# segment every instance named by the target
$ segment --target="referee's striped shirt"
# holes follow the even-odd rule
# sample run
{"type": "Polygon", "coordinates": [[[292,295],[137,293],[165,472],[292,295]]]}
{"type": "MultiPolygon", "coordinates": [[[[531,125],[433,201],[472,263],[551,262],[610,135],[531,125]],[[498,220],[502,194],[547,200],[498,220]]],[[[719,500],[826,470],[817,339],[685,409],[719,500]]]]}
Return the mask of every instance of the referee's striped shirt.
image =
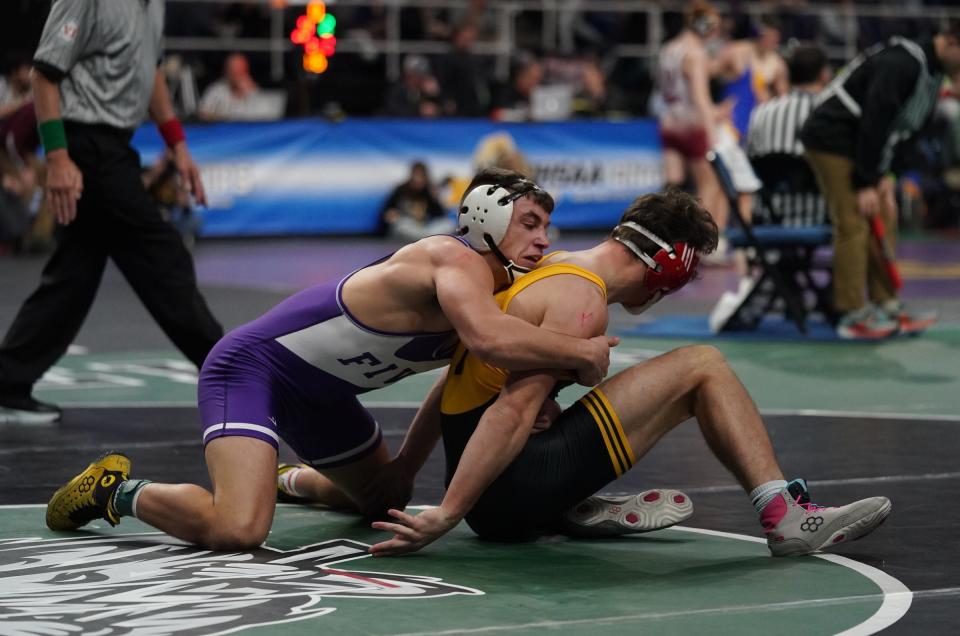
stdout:
{"type": "MultiPolygon", "coordinates": [[[[787,94],[773,99],[758,106],[751,115],[747,137],[747,152],[752,161],[757,162],[767,155],[791,155],[803,160],[804,147],[800,140],[800,130],[815,105],[815,95],[806,91],[794,89],[787,94]]],[[[827,223],[827,211],[825,203],[821,196],[805,193],[789,194],[775,193],[771,196],[773,205],[782,216],[781,224],[791,226],[819,225],[827,223]]],[[[758,222],[770,223],[774,220],[766,218],[766,210],[754,210],[758,222]]]]}

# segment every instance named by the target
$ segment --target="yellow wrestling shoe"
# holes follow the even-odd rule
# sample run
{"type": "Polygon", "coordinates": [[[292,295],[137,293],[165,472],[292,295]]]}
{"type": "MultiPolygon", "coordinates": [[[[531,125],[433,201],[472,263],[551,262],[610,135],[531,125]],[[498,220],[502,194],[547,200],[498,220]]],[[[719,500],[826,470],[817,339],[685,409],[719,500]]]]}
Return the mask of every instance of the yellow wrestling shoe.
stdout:
{"type": "Polygon", "coordinates": [[[103,455],[65,485],[56,491],[48,503],[46,514],[46,524],[52,531],[75,530],[95,519],[103,518],[114,527],[121,519],[111,507],[111,500],[119,485],[128,478],[131,467],[131,459],[120,453],[111,451],[103,455]]]}

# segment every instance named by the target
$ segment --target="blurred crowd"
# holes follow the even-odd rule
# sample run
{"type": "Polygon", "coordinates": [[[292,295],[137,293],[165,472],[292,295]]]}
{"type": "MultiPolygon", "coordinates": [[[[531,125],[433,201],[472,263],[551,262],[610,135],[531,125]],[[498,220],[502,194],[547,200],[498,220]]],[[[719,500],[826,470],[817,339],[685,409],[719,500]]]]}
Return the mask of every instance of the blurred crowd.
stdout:
{"type": "MultiPolygon", "coordinates": [[[[257,84],[284,91],[289,99],[284,113],[293,117],[329,113],[399,117],[489,117],[508,120],[566,119],[572,117],[643,116],[649,113],[649,97],[654,88],[653,59],[621,54],[630,47],[648,46],[650,30],[646,12],[590,12],[588,3],[571,3],[553,17],[536,10],[520,11],[513,19],[509,69],[497,69],[495,45],[501,40],[500,3],[487,0],[472,0],[463,8],[404,7],[399,10],[399,40],[412,43],[436,44],[443,53],[411,54],[402,60],[400,81],[388,80],[387,61],[375,44],[388,39],[388,8],[375,0],[368,6],[335,6],[338,39],[357,45],[337,54],[326,73],[312,78],[299,71],[300,60],[296,50],[287,55],[283,80],[272,80],[269,53],[248,53],[249,64],[257,84]]],[[[851,5],[891,7],[889,0],[858,2],[830,0],[768,0],[762,13],[747,13],[747,2],[730,1],[714,46],[751,37],[757,33],[760,14],[778,20],[782,45],[793,41],[816,42],[835,53],[833,63],[892,35],[917,37],[936,29],[936,18],[875,17],[846,11],[851,5]]],[[[168,35],[183,37],[265,38],[270,36],[270,5],[262,1],[222,5],[207,3],[168,3],[168,35]]],[[[183,55],[201,89],[221,81],[224,53],[196,52],[183,55]]],[[[684,3],[665,3],[659,31],[666,41],[682,29],[684,3]]],[[[291,5],[285,13],[284,33],[289,32],[301,8],[291,5]]],[[[950,4],[908,0],[896,7],[950,4]]]]}
{"type": "MultiPolygon", "coordinates": [[[[657,111],[656,59],[634,54],[648,43],[648,13],[589,11],[589,3],[575,3],[552,19],[538,11],[520,11],[513,19],[510,68],[498,68],[496,44],[502,39],[499,2],[472,0],[459,8],[403,7],[399,13],[400,40],[434,45],[401,57],[399,80],[390,81],[387,58],[377,46],[388,36],[388,7],[374,0],[368,6],[330,6],[337,18],[337,39],[353,44],[335,55],[327,72],[316,77],[301,70],[301,55],[291,44],[278,74],[269,53],[169,49],[164,63],[175,104],[182,119],[200,121],[265,120],[304,116],[377,116],[411,118],[478,117],[502,121],[544,121],[581,117],[610,118],[655,116],[657,111]]],[[[12,17],[0,31],[20,52],[5,55],[0,83],[0,168],[4,184],[0,193],[0,250],[27,247],[41,248],[50,239],[38,185],[42,180],[42,165],[36,158],[35,120],[30,105],[29,62],[50,2],[13,1],[0,10],[12,17]]],[[[738,43],[768,37],[777,56],[802,42],[820,44],[835,69],[850,60],[848,55],[895,34],[913,38],[934,32],[939,24],[936,18],[873,17],[846,10],[852,5],[890,7],[889,1],[768,0],[762,15],[746,11],[757,3],[728,2],[717,32],[707,44],[712,56],[721,60],[738,43]],[[847,51],[847,60],[837,56],[837,51],[847,51]]],[[[286,2],[250,2],[167,2],[166,35],[177,38],[271,38],[272,7],[286,2]]],[[[914,178],[918,190],[944,192],[951,205],[932,204],[928,224],[955,223],[956,178],[942,176],[960,165],[956,101],[948,95],[934,123],[934,132],[923,135],[909,152],[922,169],[914,178]]],[[[665,43],[684,28],[684,4],[664,4],[660,32],[665,43]]],[[[290,4],[283,13],[283,33],[289,33],[303,6],[290,4]]],[[[716,102],[721,103],[726,77],[718,71],[710,83],[716,102]]],[[[948,4],[941,1],[904,0],[897,7],[948,4]]]]}
{"type": "MultiPolygon", "coordinates": [[[[284,6],[282,31],[285,40],[303,9],[300,4],[248,0],[244,2],[167,2],[166,35],[173,38],[205,38],[204,50],[168,50],[167,60],[170,79],[191,84],[179,106],[198,119],[263,119],[331,113],[417,117],[484,117],[526,119],[616,115],[641,116],[648,114],[655,56],[636,56],[636,47],[650,46],[649,33],[658,31],[666,41],[682,29],[684,3],[664,3],[660,29],[651,31],[646,12],[602,12],[589,10],[589,3],[570,3],[558,14],[521,10],[512,19],[510,69],[497,67],[495,44],[501,43],[501,3],[488,0],[471,0],[461,8],[403,7],[399,9],[399,39],[405,43],[423,43],[422,50],[445,52],[414,54],[401,61],[402,78],[398,83],[388,79],[388,64],[381,45],[388,37],[388,7],[375,0],[368,5],[330,6],[337,19],[336,39],[351,44],[337,52],[325,74],[312,77],[302,71],[300,51],[289,44],[281,74],[273,67],[269,51],[246,52],[242,59],[228,50],[210,50],[210,44],[272,37],[274,5],[284,6]],[[622,54],[632,46],[635,54],[622,54]]],[[[895,34],[913,38],[935,30],[937,18],[872,17],[847,11],[850,6],[922,9],[924,5],[951,5],[943,1],[906,0],[895,5],[887,0],[766,0],[762,13],[747,13],[748,2],[729,1],[717,41],[746,39],[756,32],[759,15],[776,17],[784,45],[794,40],[816,42],[833,52],[833,62],[895,34]]],[[[0,11],[15,19],[3,21],[16,48],[31,50],[50,2],[13,0],[0,11]]]]}

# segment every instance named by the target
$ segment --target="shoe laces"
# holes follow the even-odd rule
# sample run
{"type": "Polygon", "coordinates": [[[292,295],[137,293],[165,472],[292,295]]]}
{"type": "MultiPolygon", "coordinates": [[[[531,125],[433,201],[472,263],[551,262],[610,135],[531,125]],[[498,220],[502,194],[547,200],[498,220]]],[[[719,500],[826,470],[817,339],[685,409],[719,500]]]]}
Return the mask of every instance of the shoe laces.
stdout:
{"type": "Polygon", "coordinates": [[[809,514],[817,511],[826,509],[828,507],[823,506],[810,502],[805,502],[807,503],[801,501],[802,496],[797,496],[795,500],[796,504],[805,510],[805,514],[809,514]]]}

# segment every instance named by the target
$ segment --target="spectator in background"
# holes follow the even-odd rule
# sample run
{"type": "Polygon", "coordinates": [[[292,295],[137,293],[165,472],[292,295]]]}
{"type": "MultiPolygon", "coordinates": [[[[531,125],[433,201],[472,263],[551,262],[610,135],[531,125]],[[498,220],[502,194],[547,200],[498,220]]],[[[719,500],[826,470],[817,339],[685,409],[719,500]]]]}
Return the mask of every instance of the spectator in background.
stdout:
{"type": "Polygon", "coordinates": [[[603,110],[607,94],[606,79],[594,52],[586,52],[575,56],[547,56],[544,60],[544,85],[564,84],[571,87],[573,98],[572,108],[574,113],[586,116],[599,115],[603,110]]]}
{"type": "MultiPolygon", "coordinates": [[[[716,129],[713,149],[722,159],[728,168],[735,188],[738,193],[737,205],[742,219],[750,219],[753,206],[753,196],[762,186],[743,149],[750,117],[756,105],[767,101],[772,97],[786,92],[786,67],[777,50],[782,38],[782,26],[776,17],[766,14],[757,25],[750,25],[753,34],[751,38],[734,41],[726,45],[715,59],[711,60],[711,74],[718,77],[724,84],[722,92],[723,106],[729,110],[729,117],[720,122],[716,129]]],[[[725,244],[716,251],[717,260],[705,259],[705,263],[723,263],[725,244]]],[[[744,263],[735,252],[734,259],[740,268],[744,263]]]]}
{"type": "Polygon", "coordinates": [[[512,71],[510,84],[502,88],[496,102],[492,115],[495,120],[502,121],[527,121],[531,119],[531,112],[533,93],[543,82],[544,70],[543,65],[539,59],[529,52],[522,52],[517,55],[512,71]]]}
{"type": "Polygon", "coordinates": [[[468,22],[458,26],[452,35],[452,50],[441,61],[439,67],[439,77],[445,97],[443,110],[446,115],[461,117],[485,117],[489,112],[491,104],[489,77],[478,59],[473,52],[473,46],[477,39],[477,27],[468,22]]]}
{"type": "Polygon", "coordinates": [[[411,165],[409,178],[395,188],[386,202],[381,213],[381,234],[408,242],[412,242],[431,235],[450,233],[454,228],[454,223],[447,216],[437,196],[426,166],[423,162],[417,161],[411,165]]]}
{"type": "Polygon", "coordinates": [[[756,27],[756,35],[750,39],[734,41],[725,46],[719,56],[711,62],[711,74],[720,78],[725,84],[722,95],[724,100],[730,100],[732,105],[731,120],[742,143],[745,139],[751,113],[757,105],[787,92],[787,68],[778,50],[782,37],[782,25],[775,16],[765,15],[756,27]]]}
{"type": "Polygon", "coordinates": [[[498,131],[485,136],[477,143],[472,158],[475,173],[490,168],[501,168],[517,172],[530,179],[535,179],[535,173],[532,165],[521,151],[513,137],[506,131],[498,131]]]}
{"type": "Polygon", "coordinates": [[[32,96],[30,77],[31,62],[29,54],[17,51],[5,53],[2,71],[4,76],[0,78],[0,120],[5,118],[25,105],[31,102],[32,96]]]}
{"type": "MultiPolygon", "coordinates": [[[[815,99],[830,80],[831,72],[826,54],[820,47],[813,45],[801,45],[793,49],[787,62],[790,86],[788,93],[759,105],[752,114],[747,135],[747,152],[763,183],[771,193],[771,200],[779,218],[775,221],[785,226],[808,226],[828,223],[826,204],[821,195],[810,197],[808,193],[817,191],[815,180],[803,158],[803,145],[799,138],[800,130],[813,108],[815,99]],[[775,187],[783,183],[785,188],[775,187]]],[[[766,216],[767,209],[761,205],[754,213],[754,222],[758,224],[775,222],[766,216]]]]}
{"type": "Polygon", "coordinates": [[[0,152],[0,176],[3,182],[0,191],[0,253],[13,250],[43,250],[49,247],[52,241],[52,220],[48,209],[41,217],[37,217],[41,209],[43,165],[35,153],[37,142],[24,142],[25,138],[37,139],[35,116],[29,116],[32,106],[28,103],[0,122],[0,138],[3,142],[0,152]]]}
{"type": "Polygon", "coordinates": [[[36,184],[35,173],[31,170],[20,170],[8,165],[6,161],[1,161],[0,166],[0,256],[18,248],[30,228],[30,218],[29,203],[36,184]]]}
{"type": "MultiPolygon", "coordinates": [[[[663,146],[663,160],[666,185],[684,186],[688,172],[692,177],[699,197],[716,222],[721,232],[725,229],[729,212],[726,201],[713,170],[706,158],[707,151],[715,145],[715,123],[722,114],[710,97],[708,69],[708,55],[705,43],[717,35],[720,27],[720,18],[715,8],[707,2],[695,0],[685,14],[685,28],[680,34],[665,43],[661,49],[657,65],[657,84],[662,103],[658,109],[659,130],[663,146]]],[[[726,250],[725,238],[721,237],[718,252],[726,250]]]]}
{"type": "Polygon", "coordinates": [[[391,117],[414,118],[437,118],[440,114],[440,85],[431,70],[430,65],[426,58],[420,55],[408,55],[404,60],[402,81],[391,86],[384,105],[384,115],[391,117]]]}
{"type": "Polygon", "coordinates": [[[5,54],[2,65],[3,75],[0,79],[0,176],[2,180],[0,187],[0,251],[9,251],[11,247],[19,248],[31,225],[31,210],[36,208],[39,164],[35,152],[39,144],[37,121],[32,102],[32,92],[30,76],[31,62],[29,54],[17,50],[5,54]]]}
{"type": "MultiPolygon", "coordinates": [[[[532,180],[536,177],[533,166],[520,150],[512,136],[507,131],[497,131],[488,134],[481,138],[477,143],[472,154],[472,163],[475,174],[490,168],[500,168],[519,173],[524,177],[532,180]]],[[[465,193],[471,177],[464,177],[457,175],[449,175],[442,180],[444,187],[443,200],[451,210],[457,208],[465,193]]],[[[551,225],[547,232],[555,231],[555,226],[551,225]]]]}
{"type": "Polygon", "coordinates": [[[193,248],[201,226],[200,218],[195,214],[189,193],[179,186],[177,172],[172,153],[168,150],[151,166],[142,170],[141,177],[145,188],[150,196],[156,201],[163,219],[178,230],[183,239],[184,245],[189,249],[193,248]]]}
{"type": "Polygon", "coordinates": [[[256,97],[261,90],[250,74],[247,58],[242,53],[233,53],[225,60],[223,77],[212,84],[204,91],[200,101],[198,115],[200,119],[207,121],[240,120],[258,118],[256,97]]]}
{"type": "Polygon", "coordinates": [[[891,239],[897,221],[892,179],[887,178],[896,145],[917,135],[934,111],[945,74],[955,79],[960,78],[960,21],[954,21],[932,39],[917,42],[897,37],[865,51],[846,66],[820,95],[816,109],[809,115],[800,137],[828,205],[833,225],[834,266],[833,287],[835,308],[841,317],[837,326],[838,336],[853,339],[875,339],[899,333],[920,332],[937,320],[934,314],[921,315],[908,312],[897,295],[897,289],[885,270],[885,262],[870,235],[871,218],[879,214],[891,239]]]}

